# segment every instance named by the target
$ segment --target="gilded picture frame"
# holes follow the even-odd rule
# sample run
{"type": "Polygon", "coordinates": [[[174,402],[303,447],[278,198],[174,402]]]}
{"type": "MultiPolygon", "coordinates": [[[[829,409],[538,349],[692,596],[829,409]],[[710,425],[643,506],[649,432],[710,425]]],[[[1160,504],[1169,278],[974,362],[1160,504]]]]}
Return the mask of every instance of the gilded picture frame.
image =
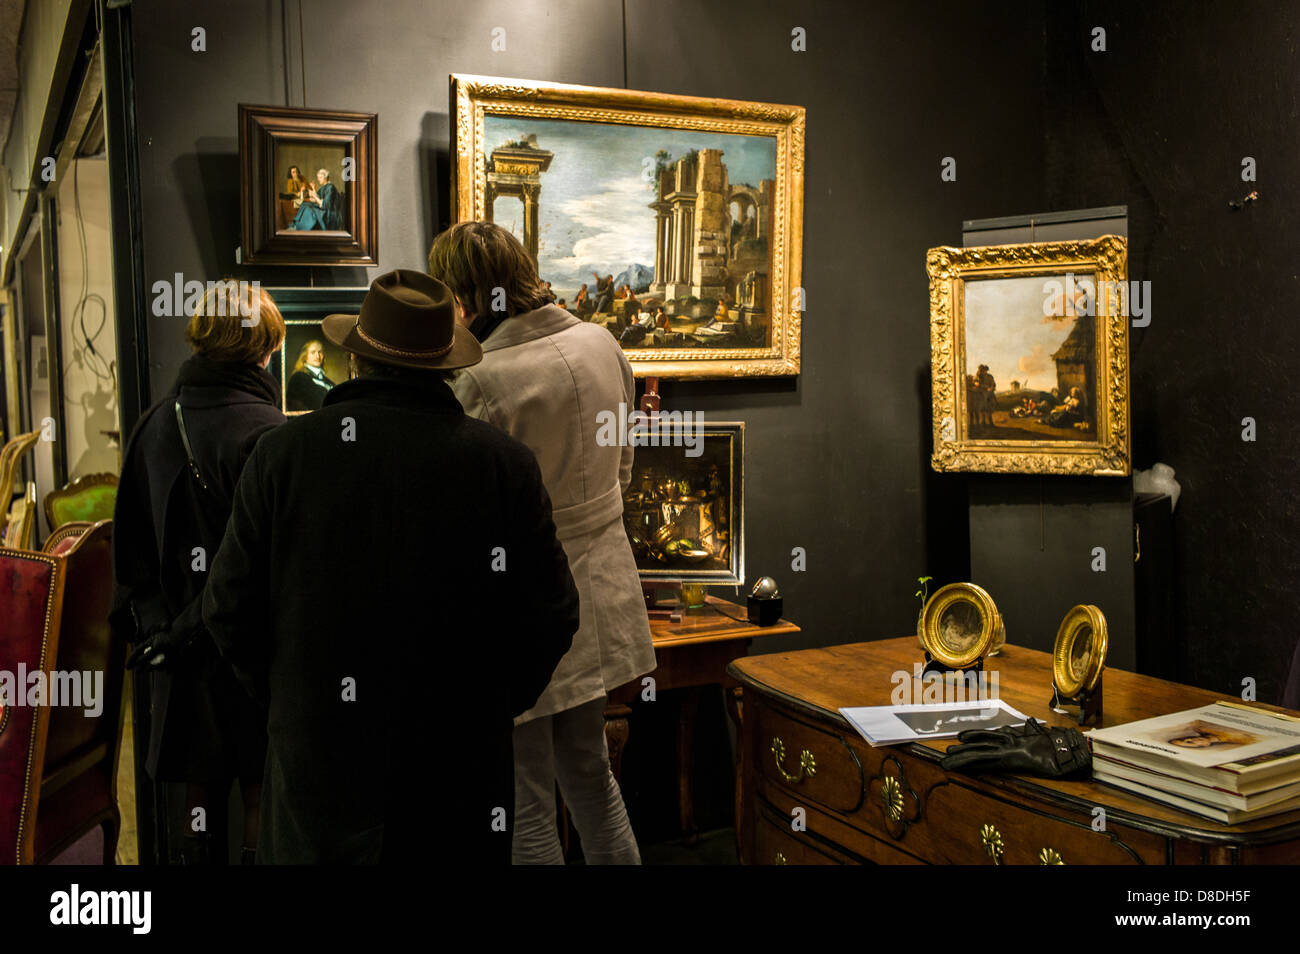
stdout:
{"type": "Polygon", "coordinates": [[[964,248],[936,247],[927,252],[931,327],[933,468],[938,471],[1122,476],[1131,472],[1126,239],[1109,235],[1090,240],[964,248]]]}
{"type": "Polygon", "coordinates": [[[992,598],[983,588],[973,583],[961,582],[946,585],[935,592],[926,602],[919,623],[919,641],[934,660],[951,669],[965,669],[999,650],[1005,638],[1002,619],[992,598]]]}
{"type": "Polygon", "coordinates": [[[718,378],[797,375],[800,371],[801,325],[805,299],[801,285],[805,117],[804,107],[458,74],[451,75],[452,190],[457,221],[493,220],[514,230],[539,265],[540,278],[553,284],[555,300],[583,319],[599,321],[619,339],[637,377],[718,378]],[[613,283],[618,295],[603,294],[613,283]]]}

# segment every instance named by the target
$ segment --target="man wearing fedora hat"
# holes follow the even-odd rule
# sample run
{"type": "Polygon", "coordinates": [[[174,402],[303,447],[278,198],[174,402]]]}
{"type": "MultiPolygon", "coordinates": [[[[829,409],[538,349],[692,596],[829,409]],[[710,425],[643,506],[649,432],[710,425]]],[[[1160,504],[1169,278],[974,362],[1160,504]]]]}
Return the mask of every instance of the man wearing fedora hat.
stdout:
{"type": "Polygon", "coordinates": [[[443,283],[417,272],[398,270],[375,279],[358,315],[330,315],[321,323],[324,337],[352,353],[360,376],[330,390],[321,409],[294,419],[258,442],[239,481],[230,523],[210,571],[203,610],[208,629],[244,684],[269,707],[259,863],[430,861],[434,855],[508,863],[513,819],[511,720],[534,705],[578,628],[578,599],[536,460],[526,447],[490,426],[466,417],[444,376],[482,360],[479,343],[456,323],[452,295],[443,283]],[[451,787],[425,788],[425,780],[442,777],[451,787]]]}

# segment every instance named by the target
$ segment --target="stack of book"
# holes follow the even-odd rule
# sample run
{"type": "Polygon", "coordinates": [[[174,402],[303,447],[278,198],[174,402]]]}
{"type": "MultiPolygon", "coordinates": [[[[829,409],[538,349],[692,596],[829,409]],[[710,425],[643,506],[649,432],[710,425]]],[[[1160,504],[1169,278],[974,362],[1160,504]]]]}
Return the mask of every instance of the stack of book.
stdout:
{"type": "Polygon", "coordinates": [[[1235,703],[1220,702],[1195,709],[1089,732],[1095,779],[1197,815],[1232,825],[1300,808],[1300,718],[1235,703]]]}

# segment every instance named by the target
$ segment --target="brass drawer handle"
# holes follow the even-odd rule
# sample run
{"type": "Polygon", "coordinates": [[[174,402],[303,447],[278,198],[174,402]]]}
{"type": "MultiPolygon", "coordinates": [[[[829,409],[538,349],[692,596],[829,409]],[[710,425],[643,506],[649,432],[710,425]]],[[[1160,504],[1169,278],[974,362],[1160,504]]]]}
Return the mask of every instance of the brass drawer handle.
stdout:
{"type": "Polygon", "coordinates": [[[1040,850],[1038,857],[1040,865],[1066,865],[1061,856],[1055,849],[1049,848],[1044,848],[1040,850]]]}
{"type": "Polygon", "coordinates": [[[887,817],[893,821],[899,821],[902,817],[904,806],[904,801],[901,784],[895,776],[884,776],[882,781],[881,794],[881,800],[887,817]]]}
{"type": "Polygon", "coordinates": [[[1004,843],[1000,833],[992,824],[986,824],[981,828],[980,835],[981,843],[986,853],[992,858],[995,865],[1000,864],[1000,858],[1004,851],[1004,843]]]}
{"type": "Polygon", "coordinates": [[[776,767],[784,779],[788,782],[798,784],[805,778],[812,778],[816,773],[816,766],[815,759],[811,751],[805,749],[800,752],[800,767],[798,776],[786,771],[783,765],[785,754],[785,746],[783,740],[779,737],[774,737],[770,749],[774,756],[776,767]]]}

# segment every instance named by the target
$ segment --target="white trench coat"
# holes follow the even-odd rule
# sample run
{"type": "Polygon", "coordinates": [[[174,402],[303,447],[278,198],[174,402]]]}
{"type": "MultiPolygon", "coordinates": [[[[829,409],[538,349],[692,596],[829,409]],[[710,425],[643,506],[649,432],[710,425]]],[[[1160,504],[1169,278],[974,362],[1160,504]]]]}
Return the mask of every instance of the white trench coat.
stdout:
{"type": "Polygon", "coordinates": [[[519,724],[589,702],[655,668],[655,657],[635,560],[622,522],[623,496],[631,477],[633,448],[597,444],[601,410],[625,417],[635,404],[634,374],[616,339],[601,326],[583,322],[557,306],[548,306],[504,320],[486,339],[482,363],[458,372],[452,386],[466,413],[508,433],[534,451],[553,507],[553,519],[580,597],[580,627],[537,705],[514,720],[519,724]]]}

